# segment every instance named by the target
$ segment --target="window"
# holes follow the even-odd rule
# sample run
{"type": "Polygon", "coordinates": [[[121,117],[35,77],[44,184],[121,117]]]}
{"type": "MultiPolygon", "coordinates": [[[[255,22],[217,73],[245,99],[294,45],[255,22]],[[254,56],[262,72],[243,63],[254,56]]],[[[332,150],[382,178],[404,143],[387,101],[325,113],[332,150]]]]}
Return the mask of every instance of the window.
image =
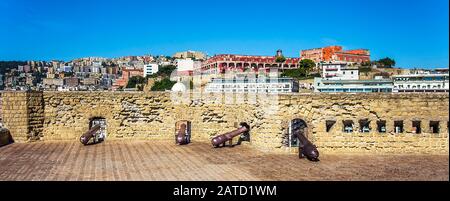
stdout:
{"type": "Polygon", "coordinates": [[[394,132],[397,133],[403,133],[403,121],[394,121],[394,129],[395,127],[394,132]]]}
{"type": "Polygon", "coordinates": [[[434,134],[440,133],[439,132],[439,121],[430,121],[430,131],[434,134]]]}
{"type": "Polygon", "coordinates": [[[421,132],[421,121],[413,121],[412,123],[413,131],[412,131],[413,133],[420,134],[421,132]]]}
{"type": "Polygon", "coordinates": [[[380,133],[386,133],[386,121],[382,120],[378,121],[377,122],[377,131],[380,133]]]}
{"type": "Polygon", "coordinates": [[[370,130],[370,121],[366,119],[361,120],[359,121],[360,127],[360,132],[365,133],[366,133],[370,132],[371,128],[370,130]]]}
{"type": "Polygon", "coordinates": [[[331,120],[327,120],[326,123],[326,132],[329,132],[336,122],[336,121],[331,120]]]}
{"type": "Polygon", "coordinates": [[[353,121],[351,120],[346,120],[344,121],[343,122],[344,128],[343,132],[348,133],[352,133],[353,131],[353,121]]]}

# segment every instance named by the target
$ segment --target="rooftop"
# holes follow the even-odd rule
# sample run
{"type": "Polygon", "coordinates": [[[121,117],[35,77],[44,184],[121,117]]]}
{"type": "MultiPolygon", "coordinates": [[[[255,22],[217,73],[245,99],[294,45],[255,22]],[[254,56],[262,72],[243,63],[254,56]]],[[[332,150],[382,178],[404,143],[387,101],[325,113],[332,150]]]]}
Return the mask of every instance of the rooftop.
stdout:
{"type": "Polygon", "coordinates": [[[446,73],[437,73],[433,74],[410,74],[398,75],[394,75],[392,76],[393,78],[398,77],[438,77],[447,76],[448,78],[449,74],[448,73],[444,74],[446,73]]]}
{"type": "Polygon", "coordinates": [[[393,81],[389,79],[370,80],[327,80],[323,79],[322,82],[325,83],[335,83],[352,84],[357,84],[374,83],[393,83],[393,81]]]}
{"type": "Polygon", "coordinates": [[[92,180],[219,180],[271,180],[389,180],[439,180],[448,181],[449,175],[449,155],[443,155],[345,155],[333,155],[321,154],[321,161],[316,163],[310,162],[305,159],[299,159],[297,154],[279,153],[267,153],[256,150],[247,145],[225,148],[213,149],[210,143],[200,142],[194,142],[186,146],[177,146],[171,141],[107,141],[103,143],[91,146],[84,146],[75,141],[17,143],[0,147],[0,180],[92,180]]]}
{"type": "Polygon", "coordinates": [[[213,83],[289,83],[295,81],[291,78],[262,78],[264,79],[258,78],[260,79],[254,78],[247,79],[241,78],[233,79],[215,78],[211,79],[212,84],[213,83]]]}

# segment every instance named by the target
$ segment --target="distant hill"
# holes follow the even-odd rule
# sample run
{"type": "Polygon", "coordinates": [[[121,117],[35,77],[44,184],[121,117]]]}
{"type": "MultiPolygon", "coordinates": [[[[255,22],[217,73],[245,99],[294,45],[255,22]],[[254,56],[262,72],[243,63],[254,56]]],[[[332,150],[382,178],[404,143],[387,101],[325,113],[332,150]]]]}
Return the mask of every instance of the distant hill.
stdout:
{"type": "Polygon", "coordinates": [[[9,69],[18,69],[16,68],[20,65],[26,65],[27,63],[28,62],[20,61],[0,61],[0,74],[2,75],[7,71],[9,71],[9,69]]]}

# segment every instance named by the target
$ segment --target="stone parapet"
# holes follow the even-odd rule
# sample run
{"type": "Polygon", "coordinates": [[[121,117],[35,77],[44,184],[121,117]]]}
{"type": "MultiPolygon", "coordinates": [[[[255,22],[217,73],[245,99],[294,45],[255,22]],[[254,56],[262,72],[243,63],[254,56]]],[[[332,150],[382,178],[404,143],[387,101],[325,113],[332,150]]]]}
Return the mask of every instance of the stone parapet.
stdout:
{"type": "Polygon", "coordinates": [[[45,92],[39,93],[3,93],[3,118],[14,138],[30,140],[77,140],[81,134],[88,130],[90,122],[93,118],[105,118],[107,123],[107,139],[173,139],[176,123],[183,120],[191,122],[192,141],[209,141],[213,136],[233,130],[239,122],[246,122],[251,125],[251,146],[268,151],[293,151],[287,145],[290,121],[297,118],[306,122],[310,140],[317,145],[320,151],[338,153],[448,153],[449,95],[441,93],[405,94],[376,93],[364,94],[324,94],[318,93],[267,95],[229,95],[224,97],[207,94],[186,94],[192,98],[184,102],[174,98],[174,94],[163,92],[45,92]],[[422,133],[415,134],[411,121],[421,121],[422,133]],[[349,133],[344,131],[343,121],[353,121],[353,131],[349,133]],[[402,122],[403,133],[394,133],[395,121],[402,122]],[[439,132],[433,133],[429,126],[431,121],[438,122],[439,132]],[[360,124],[361,120],[368,121],[369,129],[366,133],[360,124]],[[379,122],[385,122],[386,132],[379,132],[379,122]],[[335,123],[327,132],[327,121],[335,123]]]}

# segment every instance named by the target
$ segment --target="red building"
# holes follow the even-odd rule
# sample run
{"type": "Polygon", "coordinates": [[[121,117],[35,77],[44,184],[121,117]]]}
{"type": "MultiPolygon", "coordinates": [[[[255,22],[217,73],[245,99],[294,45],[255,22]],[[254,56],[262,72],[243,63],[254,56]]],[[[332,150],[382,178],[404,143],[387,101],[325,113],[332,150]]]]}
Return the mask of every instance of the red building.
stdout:
{"type": "Polygon", "coordinates": [[[283,63],[276,62],[276,56],[252,56],[242,55],[224,54],[221,55],[217,55],[208,59],[202,63],[200,70],[207,73],[225,73],[225,71],[233,71],[242,72],[250,70],[255,71],[264,70],[267,72],[271,68],[276,68],[281,70],[298,68],[300,58],[287,58],[283,63]]]}
{"type": "Polygon", "coordinates": [[[351,50],[345,51],[335,52],[333,56],[334,56],[333,60],[339,61],[352,62],[357,63],[370,62],[370,54],[368,50],[364,49],[359,49],[355,50],[351,50]]]}
{"type": "Polygon", "coordinates": [[[143,76],[143,69],[123,69],[122,72],[122,78],[117,80],[116,81],[113,88],[124,87],[127,85],[129,78],[133,77],[134,76],[143,76]]]}

